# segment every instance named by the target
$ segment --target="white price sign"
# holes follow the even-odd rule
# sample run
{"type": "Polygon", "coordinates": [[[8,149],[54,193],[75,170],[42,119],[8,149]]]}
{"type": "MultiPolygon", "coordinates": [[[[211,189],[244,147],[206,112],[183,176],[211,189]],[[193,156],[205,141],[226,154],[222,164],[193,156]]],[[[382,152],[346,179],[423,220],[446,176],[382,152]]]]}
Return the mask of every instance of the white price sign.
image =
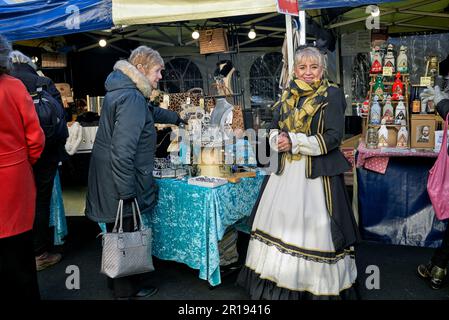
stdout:
{"type": "Polygon", "coordinates": [[[420,80],[420,86],[424,86],[426,87],[431,85],[432,79],[431,77],[421,77],[420,80]]]}
{"type": "Polygon", "coordinates": [[[389,77],[393,76],[393,68],[391,67],[383,67],[383,76],[389,77]]]}

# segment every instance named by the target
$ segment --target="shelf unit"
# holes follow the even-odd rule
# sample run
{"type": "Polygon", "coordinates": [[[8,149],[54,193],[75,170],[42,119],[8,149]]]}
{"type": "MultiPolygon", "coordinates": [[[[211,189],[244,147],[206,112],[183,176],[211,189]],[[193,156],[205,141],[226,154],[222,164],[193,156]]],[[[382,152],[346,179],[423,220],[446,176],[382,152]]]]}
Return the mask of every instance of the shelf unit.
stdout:
{"type": "MultiPolygon", "coordinates": [[[[373,91],[373,88],[377,77],[383,74],[370,74],[369,106],[368,115],[364,120],[363,129],[363,136],[367,145],[368,145],[368,141],[367,135],[369,128],[375,128],[378,130],[382,124],[371,124],[371,110],[375,95],[373,91]]],[[[410,119],[409,96],[409,89],[410,85],[408,72],[401,75],[401,80],[404,86],[403,97],[404,97],[403,101],[405,108],[406,128],[408,133],[407,148],[410,148],[410,119]]],[[[385,124],[385,126],[388,130],[388,147],[392,148],[396,148],[398,130],[405,125],[395,124],[385,124]]],[[[390,80],[397,78],[394,74],[393,76],[383,76],[384,94],[387,93],[387,95],[393,96],[392,88],[394,83],[395,82],[390,80]]],[[[399,102],[398,100],[390,100],[393,107],[393,118],[395,115],[397,106],[399,102]]],[[[377,100],[381,108],[381,121],[383,117],[383,108],[387,100],[377,100]]]]}

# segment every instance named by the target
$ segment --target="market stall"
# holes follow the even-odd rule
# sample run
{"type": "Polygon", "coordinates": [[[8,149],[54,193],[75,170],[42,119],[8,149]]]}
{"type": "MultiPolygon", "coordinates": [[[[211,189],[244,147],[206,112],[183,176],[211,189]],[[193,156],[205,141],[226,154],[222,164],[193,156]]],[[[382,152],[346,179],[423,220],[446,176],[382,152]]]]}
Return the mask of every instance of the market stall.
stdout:
{"type": "Polygon", "coordinates": [[[365,239],[397,244],[436,247],[441,243],[445,223],[436,219],[426,188],[428,173],[438,154],[438,143],[440,135],[441,119],[436,115],[432,97],[422,94],[423,90],[438,83],[442,87],[446,87],[449,71],[442,67],[449,52],[448,42],[449,38],[447,24],[449,17],[445,10],[449,3],[445,1],[403,1],[379,5],[377,15],[367,16],[369,12],[362,8],[345,13],[341,19],[330,24],[330,28],[338,28],[342,34],[341,40],[344,81],[349,106],[348,113],[355,112],[362,118],[363,128],[357,150],[355,195],[362,232],[365,239]],[[372,31],[366,28],[371,25],[372,31]]]}

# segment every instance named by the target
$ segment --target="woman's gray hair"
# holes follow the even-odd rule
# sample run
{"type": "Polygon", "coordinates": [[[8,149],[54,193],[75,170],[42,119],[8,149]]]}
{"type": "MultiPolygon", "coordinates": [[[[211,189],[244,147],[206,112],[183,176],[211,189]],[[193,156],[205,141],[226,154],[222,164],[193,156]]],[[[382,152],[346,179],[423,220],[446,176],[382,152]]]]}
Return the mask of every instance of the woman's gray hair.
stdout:
{"type": "Polygon", "coordinates": [[[36,70],[37,68],[37,66],[33,63],[31,59],[20,51],[16,50],[10,52],[9,56],[13,64],[28,64],[36,70]]]}
{"type": "Polygon", "coordinates": [[[132,65],[136,66],[140,64],[150,70],[153,66],[158,65],[164,67],[164,62],[158,51],[146,46],[140,46],[133,50],[128,60],[132,65]]]}
{"type": "Polygon", "coordinates": [[[319,66],[323,67],[324,74],[327,70],[327,60],[325,55],[320,52],[317,48],[313,47],[305,47],[307,48],[297,50],[294,57],[294,64],[295,66],[301,61],[308,58],[309,59],[315,60],[317,61],[319,66]]]}
{"type": "Polygon", "coordinates": [[[9,54],[11,50],[11,47],[7,40],[2,36],[0,34],[0,75],[7,73],[10,69],[10,63],[9,54]]]}

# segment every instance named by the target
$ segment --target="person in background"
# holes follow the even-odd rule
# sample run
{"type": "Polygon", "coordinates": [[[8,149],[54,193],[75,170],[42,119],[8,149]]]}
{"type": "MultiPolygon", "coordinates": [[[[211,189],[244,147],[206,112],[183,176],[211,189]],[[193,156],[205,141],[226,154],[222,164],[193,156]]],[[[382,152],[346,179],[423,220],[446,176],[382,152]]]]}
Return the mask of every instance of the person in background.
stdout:
{"type": "Polygon", "coordinates": [[[270,131],[269,140],[271,148],[278,152],[281,157],[278,171],[270,175],[257,203],[245,265],[240,272],[237,283],[248,291],[252,299],[282,300],[323,299],[357,299],[358,295],[355,288],[357,273],[353,247],[360,239],[357,226],[342,175],[351,167],[339,149],[344,133],[346,102],[342,91],[325,78],[326,58],[316,47],[307,47],[296,52],[294,59],[294,77],[274,108],[275,129],[270,131]]]}
{"type": "MultiPolygon", "coordinates": [[[[183,120],[174,112],[154,106],[148,102],[154,88],[156,89],[159,81],[162,77],[161,73],[165,63],[158,52],[146,46],[141,46],[133,50],[128,60],[121,60],[117,62],[105,82],[106,93],[99,122],[99,125],[91,155],[86,203],[86,216],[95,222],[106,223],[106,228],[110,232],[114,226],[119,200],[124,200],[123,219],[124,232],[133,230],[131,204],[136,198],[142,215],[151,214],[156,202],[156,187],[152,176],[156,146],[156,136],[155,123],[167,123],[179,125],[183,120]]],[[[108,278],[108,285],[116,298],[149,297],[157,292],[156,288],[149,286],[145,286],[145,277],[149,274],[140,274],[114,279],[108,278]]]]}
{"type": "Polygon", "coordinates": [[[7,74],[10,67],[9,57],[10,47],[4,38],[0,36],[0,153],[0,293],[0,299],[16,299],[21,300],[40,299],[33,248],[32,228],[35,212],[36,187],[34,181],[32,166],[38,159],[44,148],[44,134],[40,126],[33,102],[25,87],[20,80],[15,79],[7,74]]]}
{"type": "MultiPolygon", "coordinates": [[[[36,201],[36,212],[33,230],[35,257],[36,257],[36,269],[40,271],[57,263],[62,259],[61,253],[51,253],[53,241],[53,234],[52,229],[49,225],[50,217],[50,208],[53,185],[59,162],[69,158],[64,148],[66,140],[54,144],[46,143],[44,150],[40,158],[33,166],[33,170],[36,183],[37,192],[36,201]]],[[[60,104],[60,108],[63,108],[61,97],[52,80],[46,77],[41,77],[36,71],[36,67],[29,57],[18,51],[11,51],[10,56],[12,64],[11,75],[21,80],[26,87],[29,93],[36,92],[37,88],[41,86],[60,104]]]]}
{"type": "MultiPolygon", "coordinates": [[[[428,281],[431,287],[436,290],[441,288],[447,275],[447,268],[449,261],[449,226],[447,226],[443,236],[443,241],[439,248],[436,249],[430,261],[426,264],[422,264],[418,266],[417,270],[419,277],[428,281]]],[[[449,92],[442,92],[438,85],[433,88],[431,88],[424,90],[425,94],[433,95],[437,111],[441,117],[445,120],[449,112],[449,92]]]]}
{"type": "Polygon", "coordinates": [[[34,92],[36,89],[36,81],[37,77],[40,77],[40,81],[42,85],[46,87],[46,91],[56,100],[62,105],[63,104],[60,92],[57,89],[53,82],[50,78],[41,76],[37,71],[37,67],[28,56],[17,50],[15,50],[10,52],[10,57],[13,64],[12,66],[11,75],[21,80],[24,84],[29,92],[34,92]]]}

